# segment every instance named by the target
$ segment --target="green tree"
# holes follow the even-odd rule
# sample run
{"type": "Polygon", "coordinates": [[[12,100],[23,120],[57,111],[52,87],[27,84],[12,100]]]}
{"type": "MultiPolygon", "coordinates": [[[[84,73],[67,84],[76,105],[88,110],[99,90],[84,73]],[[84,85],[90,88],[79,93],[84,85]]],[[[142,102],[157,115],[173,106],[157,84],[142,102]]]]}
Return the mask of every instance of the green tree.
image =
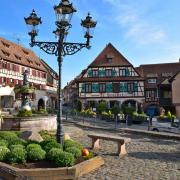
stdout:
{"type": "Polygon", "coordinates": [[[102,114],[102,112],[107,110],[107,106],[106,102],[102,101],[96,106],[96,109],[98,114],[102,114]]]}

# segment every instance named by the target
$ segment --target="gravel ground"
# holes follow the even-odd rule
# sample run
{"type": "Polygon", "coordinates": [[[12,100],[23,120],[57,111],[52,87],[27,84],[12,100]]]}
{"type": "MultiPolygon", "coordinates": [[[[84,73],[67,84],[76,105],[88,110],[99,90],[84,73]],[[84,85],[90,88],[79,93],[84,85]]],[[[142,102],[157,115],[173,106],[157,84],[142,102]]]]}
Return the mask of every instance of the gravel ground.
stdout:
{"type": "Polygon", "coordinates": [[[155,138],[148,138],[141,135],[137,135],[125,133],[114,133],[101,130],[82,129],[74,126],[73,124],[64,124],[65,132],[68,132],[72,138],[82,143],[87,147],[91,147],[91,140],[87,136],[88,133],[103,133],[131,138],[132,140],[126,147],[128,155],[122,158],[117,157],[115,154],[117,150],[117,145],[115,142],[107,141],[101,141],[101,149],[98,153],[105,159],[105,164],[101,168],[81,177],[80,180],[180,180],[180,142],[175,140],[170,140],[155,138]]]}

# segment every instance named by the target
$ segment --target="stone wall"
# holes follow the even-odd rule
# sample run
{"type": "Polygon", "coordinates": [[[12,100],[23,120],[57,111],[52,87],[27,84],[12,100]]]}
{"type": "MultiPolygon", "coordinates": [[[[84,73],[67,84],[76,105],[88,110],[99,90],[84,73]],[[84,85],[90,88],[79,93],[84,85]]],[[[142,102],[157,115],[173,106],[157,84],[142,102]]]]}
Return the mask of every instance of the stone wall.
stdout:
{"type": "Polygon", "coordinates": [[[31,129],[36,130],[55,130],[57,126],[56,117],[57,116],[39,116],[37,117],[22,117],[24,118],[18,117],[11,117],[3,118],[3,120],[1,120],[1,126],[0,124],[1,130],[16,130],[18,131],[33,130],[31,129]]]}

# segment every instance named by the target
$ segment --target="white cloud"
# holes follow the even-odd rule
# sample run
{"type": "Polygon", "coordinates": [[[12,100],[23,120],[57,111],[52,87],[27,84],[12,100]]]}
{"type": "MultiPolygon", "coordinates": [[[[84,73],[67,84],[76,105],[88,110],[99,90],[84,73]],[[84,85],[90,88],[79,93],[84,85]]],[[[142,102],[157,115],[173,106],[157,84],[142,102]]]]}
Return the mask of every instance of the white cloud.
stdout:
{"type": "Polygon", "coordinates": [[[114,16],[116,16],[115,20],[114,18],[116,24],[120,25],[120,29],[124,29],[125,33],[125,38],[129,38],[139,44],[143,44],[158,43],[164,42],[166,39],[166,33],[160,25],[150,21],[149,22],[147,17],[146,19],[147,13],[147,9],[144,13],[142,10],[143,7],[141,5],[139,8],[131,2],[132,3],[128,3],[128,1],[108,0],[103,0],[103,2],[110,3],[113,7],[115,10],[114,16]]]}

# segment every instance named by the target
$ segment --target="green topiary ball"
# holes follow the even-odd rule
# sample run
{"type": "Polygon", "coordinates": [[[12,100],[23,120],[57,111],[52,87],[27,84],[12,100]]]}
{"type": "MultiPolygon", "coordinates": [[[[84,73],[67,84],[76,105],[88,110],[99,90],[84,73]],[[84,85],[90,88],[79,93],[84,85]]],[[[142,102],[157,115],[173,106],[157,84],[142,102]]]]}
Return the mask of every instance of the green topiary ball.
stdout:
{"type": "Polygon", "coordinates": [[[29,144],[29,146],[28,144],[26,148],[27,152],[34,148],[40,148],[41,150],[41,146],[38,144],[29,144]]]}
{"type": "Polygon", "coordinates": [[[46,140],[41,143],[41,147],[47,152],[48,152],[53,148],[57,148],[62,149],[62,145],[58,143],[57,143],[55,139],[49,139],[47,140],[46,140]]]}
{"type": "Polygon", "coordinates": [[[7,147],[3,146],[0,146],[0,161],[5,161],[7,154],[11,152],[10,151],[7,147]]]}
{"type": "Polygon", "coordinates": [[[51,161],[55,161],[57,157],[62,151],[62,149],[56,148],[52,148],[47,154],[47,159],[51,161]]]}
{"type": "Polygon", "coordinates": [[[75,147],[81,150],[83,149],[83,145],[77,142],[70,139],[66,140],[64,142],[64,147],[63,147],[66,152],[66,149],[70,147],[75,147]]]}
{"type": "Polygon", "coordinates": [[[35,148],[30,148],[28,152],[27,153],[28,159],[34,161],[36,161],[45,159],[46,155],[46,153],[42,148],[34,147],[35,148]]]}
{"type": "Polygon", "coordinates": [[[1,139],[0,140],[0,146],[3,146],[8,147],[8,143],[7,140],[1,139]]]}
{"type": "Polygon", "coordinates": [[[20,144],[15,144],[17,145],[10,145],[9,148],[11,150],[15,148],[21,148],[25,149],[25,146],[24,146],[20,144]]]}
{"type": "Polygon", "coordinates": [[[67,147],[65,151],[72,154],[75,158],[82,156],[81,155],[81,150],[75,147],[68,147],[68,149],[67,147]]]}
{"type": "Polygon", "coordinates": [[[74,156],[70,153],[66,152],[62,152],[56,157],[55,162],[58,167],[69,167],[74,165],[75,161],[74,156]]]}
{"type": "Polygon", "coordinates": [[[13,148],[7,155],[7,161],[12,164],[17,163],[22,163],[26,162],[27,154],[26,150],[24,148],[16,147],[17,148],[13,148]]]}
{"type": "Polygon", "coordinates": [[[24,140],[20,138],[14,138],[10,140],[9,139],[9,144],[14,145],[21,145],[26,146],[27,144],[28,143],[24,140]]]}

